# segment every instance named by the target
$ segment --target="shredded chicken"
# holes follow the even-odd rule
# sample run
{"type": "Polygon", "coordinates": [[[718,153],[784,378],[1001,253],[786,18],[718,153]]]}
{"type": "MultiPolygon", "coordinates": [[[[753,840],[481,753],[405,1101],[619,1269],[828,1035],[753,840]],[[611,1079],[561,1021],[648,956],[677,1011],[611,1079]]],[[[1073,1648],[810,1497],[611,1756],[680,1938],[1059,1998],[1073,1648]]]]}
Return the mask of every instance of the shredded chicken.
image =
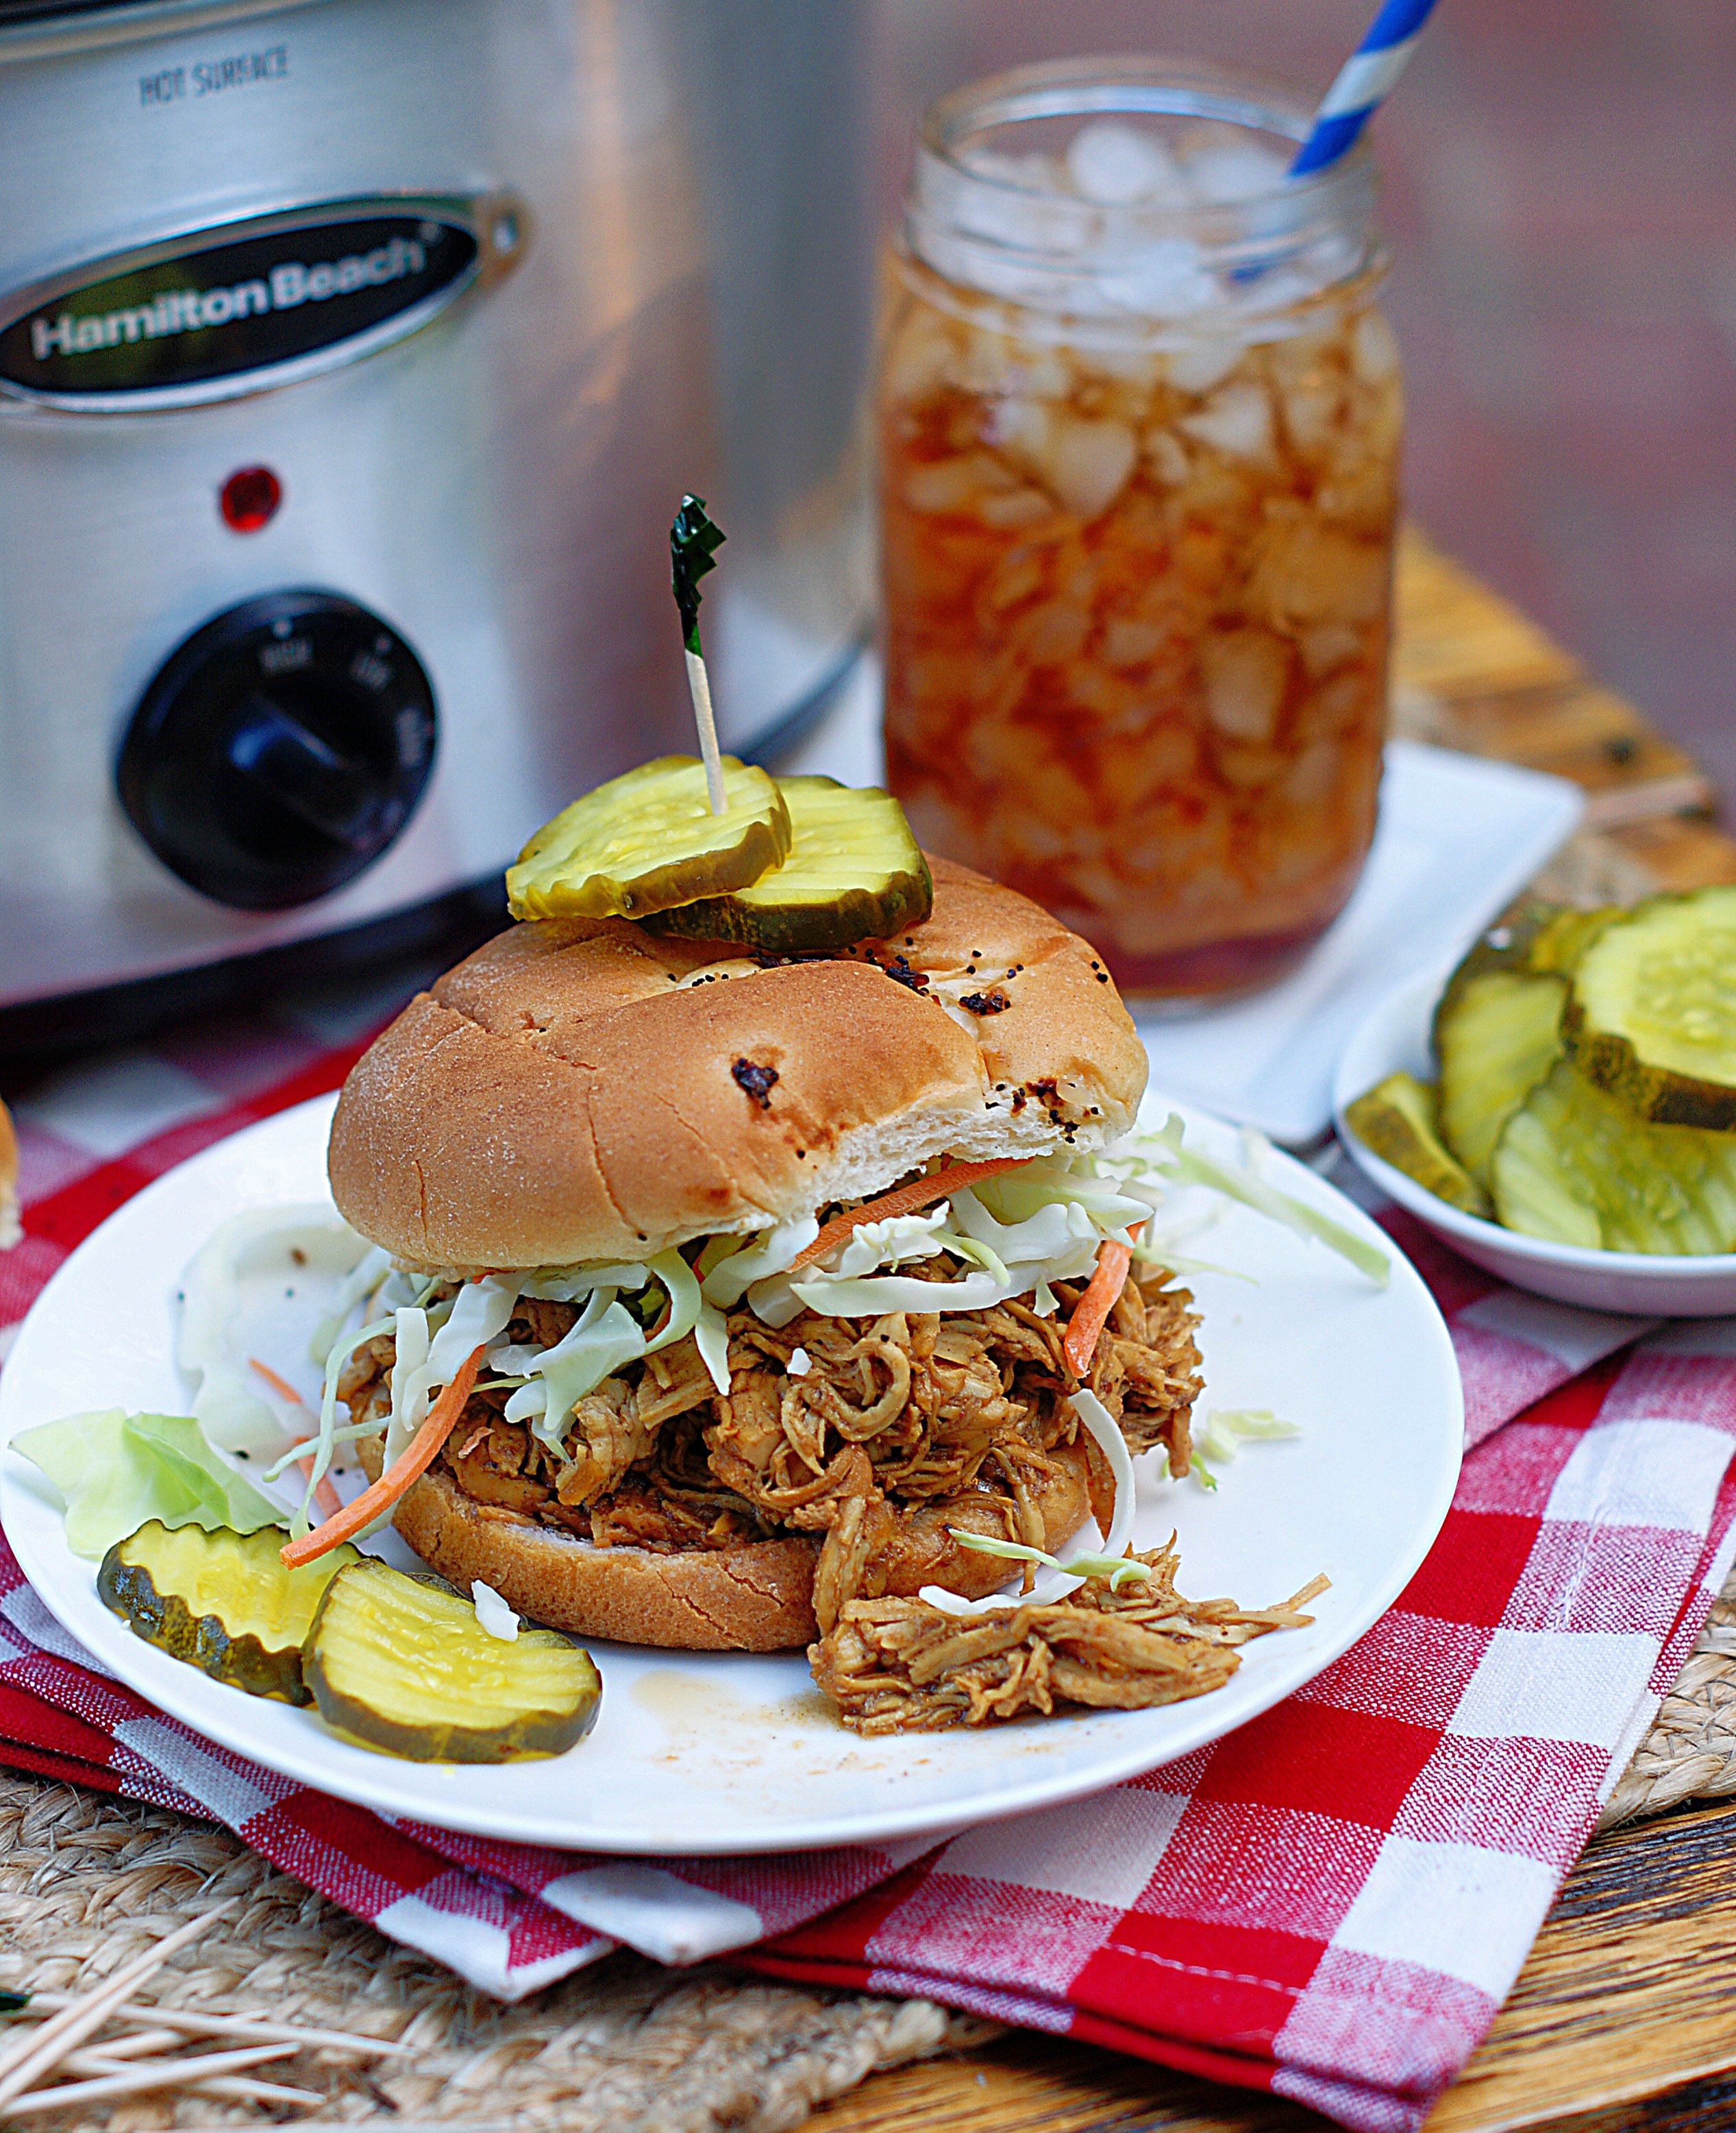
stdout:
{"type": "MultiPolygon", "coordinates": [[[[503,1414],[509,1391],[497,1384],[474,1393],[440,1457],[446,1471],[474,1501],[581,1534],[599,1546],[634,1546],[659,1552],[724,1548],[786,1532],[820,1536],[814,1605],[823,1636],[833,1635],[862,1602],[881,1605],[887,1553],[900,1542],[932,1549],[947,1519],[1041,1547],[1046,1539],[1036,1495],[1057,1449],[1082,1436],[1068,1396],[1079,1387],[1060,1346],[1076,1291],[1060,1287],[1061,1313],[1046,1317],[1019,1301],[970,1313],[895,1312],[871,1323],[806,1313],[775,1330],[746,1308],[729,1316],[729,1393],[719,1396],[690,1337],[610,1377],[579,1403],[558,1452],[503,1414]],[[798,1347],[808,1359],[803,1375],[789,1374],[798,1347]]],[[[1135,1453],[1162,1444],[1178,1476],[1190,1467],[1190,1410],[1200,1384],[1191,1298],[1157,1272],[1129,1284],[1099,1338],[1086,1381],[1118,1423],[1135,1453]]],[[[388,1410],[393,1341],[383,1335],[355,1354],[339,1386],[355,1419],[382,1421],[388,1410]]],[[[574,1306],[522,1298],[506,1335],[514,1343],[553,1346],[578,1315],[574,1306]]],[[[1112,1485],[1102,1454],[1084,1434],[1094,1502],[1107,1503],[1112,1485]]],[[[929,1278],[949,1280],[964,1270],[946,1254],[922,1263],[929,1278]]]]}
{"type": "Polygon", "coordinates": [[[1204,1695],[1224,1685],[1240,1665],[1235,1647],[1272,1630],[1306,1626],[1312,1618],[1299,1611],[1328,1583],[1318,1577],[1289,1600],[1267,1610],[1245,1610],[1229,1599],[1190,1603],[1174,1589],[1178,1558],[1171,1544],[1137,1558],[1152,1572],[1113,1593],[1105,1581],[1091,1581],[1068,1600],[1051,1605],[1017,1603],[976,1616],[954,1616],[916,1599],[855,1599],[843,1606],[835,1625],[808,1652],[815,1681],[848,1728],[865,1735],[935,1731],[1006,1721],[1033,1712],[1051,1716],[1059,1705],[1140,1709],[1204,1695]]]}

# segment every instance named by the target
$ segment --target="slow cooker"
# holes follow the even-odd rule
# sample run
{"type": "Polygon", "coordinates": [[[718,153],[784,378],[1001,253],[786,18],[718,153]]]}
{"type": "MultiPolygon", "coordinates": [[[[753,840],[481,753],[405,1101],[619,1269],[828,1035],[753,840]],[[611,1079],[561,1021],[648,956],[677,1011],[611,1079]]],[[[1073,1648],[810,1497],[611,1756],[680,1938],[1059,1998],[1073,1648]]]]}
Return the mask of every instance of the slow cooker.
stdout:
{"type": "Polygon", "coordinates": [[[858,0],[182,0],[74,7],[0,0],[0,1047],[122,1026],[166,999],[210,992],[236,974],[350,956],[461,904],[560,803],[652,752],[692,744],[667,565],[668,522],[683,490],[703,493],[729,536],[704,615],[725,745],[763,756],[789,738],[849,666],[866,614],[858,407],[871,277],[858,0]]]}

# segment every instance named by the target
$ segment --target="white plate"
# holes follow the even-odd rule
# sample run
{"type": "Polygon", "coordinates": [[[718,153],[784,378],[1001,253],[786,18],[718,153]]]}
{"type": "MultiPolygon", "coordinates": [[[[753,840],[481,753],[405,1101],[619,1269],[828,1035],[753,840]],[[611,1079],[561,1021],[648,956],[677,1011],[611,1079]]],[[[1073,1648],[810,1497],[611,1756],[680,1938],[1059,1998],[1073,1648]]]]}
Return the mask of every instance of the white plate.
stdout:
{"type": "MultiPolygon", "coordinates": [[[[1323,1570],[1334,1581],[1310,1629],[1258,1639],[1224,1691],[1166,1709],[1033,1722],[979,1733],[862,1741],[839,1728],[813,1688],[802,1656],[699,1655],[595,1644],[606,1688],[594,1734],[564,1757],[491,1769],[399,1762],[344,1743],[309,1712],[247,1697],[139,1642],[95,1597],[94,1569],[66,1550],[59,1512],[33,1467],[9,1450],[0,1455],[0,1519],[30,1580],[69,1632],[136,1691],[206,1736],[297,1780],[380,1810],[456,1829],[557,1846],[634,1853],[738,1853],[879,1841],[955,1828],[1087,1794],[1212,1741],[1295,1691],[1354,1643],[1392,1601],[1423,1557],[1446,1513],[1459,1461],[1463,1402],[1442,1320],[1414,1270],[1399,1259],[1383,1292],[1321,1248],[1233,1210],[1197,1249],[1245,1269],[1258,1283],[1201,1277],[1209,1407],[1271,1408],[1304,1427],[1301,1440],[1248,1445],[1211,1497],[1196,1485],[1147,1482],[1138,1508],[1138,1545],[1181,1530],[1185,1591],[1269,1605],[1323,1570]]],[[[324,1199],[328,1099],[281,1114],[216,1145],[145,1189],[103,1225],[55,1274],[26,1321],[0,1383],[0,1443],[28,1426],[89,1407],[185,1412],[189,1389],[171,1360],[178,1272],[219,1220],[242,1208],[324,1199]]],[[[310,1390],[304,1344],[319,1306],[311,1280],[277,1274],[267,1296],[249,1291],[248,1346],[310,1390]]],[[[1278,1158],[1272,1175],[1371,1239],[1386,1242],[1362,1214],[1305,1168],[1278,1158]]]]}
{"type": "Polygon", "coordinates": [[[1434,1077],[1429,1027],[1449,969],[1442,968],[1410,979],[1379,1003],[1355,1033],[1338,1066],[1334,1091],[1334,1117],[1339,1137],[1356,1163],[1375,1184],[1471,1262],[1514,1285],[1552,1299],[1601,1312],[1646,1317],[1709,1317],[1736,1313],[1736,1254],[1671,1257],[1588,1249],[1529,1237],[1453,1208],[1368,1149],[1349,1129],[1344,1116],[1347,1105],[1389,1074],[1404,1070],[1426,1080],[1434,1077]]]}
{"type": "MultiPolygon", "coordinates": [[[[1582,790],[1561,778],[1407,741],[1387,744],[1377,833],[1364,873],[1348,906],[1299,968],[1274,986],[1249,999],[1175,1018],[1132,1002],[1157,1086],[1221,1115],[1255,1126],[1282,1143],[1304,1147],[1325,1135],[1331,1122],[1333,1069],[1343,1047],[1368,1009],[1408,971],[1451,961],[1533,876],[1573,830],[1585,810],[1582,790]]],[[[883,782],[878,663],[865,659],[834,710],[780,768],[825,773],[855,785],[883,782]]]]}

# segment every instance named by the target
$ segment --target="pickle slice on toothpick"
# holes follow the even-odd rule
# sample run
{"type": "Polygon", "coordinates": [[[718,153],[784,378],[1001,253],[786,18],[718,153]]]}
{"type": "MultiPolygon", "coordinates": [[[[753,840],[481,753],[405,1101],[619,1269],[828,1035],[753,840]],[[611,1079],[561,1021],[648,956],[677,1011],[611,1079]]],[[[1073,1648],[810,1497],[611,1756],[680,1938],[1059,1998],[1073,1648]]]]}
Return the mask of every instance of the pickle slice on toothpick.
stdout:
{"type": "Polygon", "coordinates": [[[690,938],[726,941],[775,955],[829,951],[867,939],[885,939],[929,917],[933,894],[931,873],[898,802],[878,788],[851,788],[820,775],[777,780],[792,826],[792,846],[785,861],[744,889],[661,910],[649,921],[652,930],[690,938]]]}
{"type": "Polygon", "coordinates": [[[791,850],[791,827],[785,799],[767,773],[728,756],[721,759],[727,811],[711,812],[704,767],[697,758],[671,755],[653,760],[604,784],[570,806],[532,837],[506,877],[509,907],[517,919],[615,916],[632,918],[747,888],[784,859],[791,850]]]}

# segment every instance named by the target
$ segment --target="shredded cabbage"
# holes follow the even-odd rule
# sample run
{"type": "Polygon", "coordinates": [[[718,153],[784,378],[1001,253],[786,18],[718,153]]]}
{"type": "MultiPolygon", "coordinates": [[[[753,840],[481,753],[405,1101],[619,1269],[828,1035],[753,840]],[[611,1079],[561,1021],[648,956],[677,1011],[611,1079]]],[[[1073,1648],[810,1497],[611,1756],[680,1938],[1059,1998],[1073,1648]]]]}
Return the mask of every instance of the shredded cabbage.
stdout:
{"type": "Polygon", "coordinates": [[[1118,1591],[1124,1583],[1147,1580],[1152,1574],[1151,1567],[1132,1557],[1113,1558],[1105,1553],[1085,1553],[1065,1562],[1036,1547],[948,1528],[949,1536],[964,1548],[1007,1559],[1023,1561],[1052,1569],[1063,1576],[1083,1582],[1095,1578],[1106,1579],[1113,1591],[1118,1591]]]}
{"type": "MultiPolygon", "coordinates": [[[[1101,1237],[1083,1217],[1073,1224],[1074,1233],[1055,1257],[993,1271],[979,1269],[952,1281],[929,1281],[913,1275],[850,1275],[815,1270],[788,1284],[794,1307],[781,1321],[768,1318],[770,1323],[786,1322],[803,1306],[821,1316],[849,1317],[878,1317],[897,1312],[980,1311],[1021,1295],[1040,1283],[1087,1279],[1094,1269],[1101,1237]]],[[[757,1311],[761,1308],[757,1292],[748,1299],[757,1311]]]]}
{"type": "Polygon", "coordinates": [[[450,1314],[435,1336],[429,1351],[426,1366],[431,1384],[439,1387],[450,1384],[476,1348],[489,1346],[505,1331],[518,1301],[519,1289],[515,1276],[491,1276],[464,1284],[453,1301],[450,1314]]]}
{"type": "Polygon", "coordinates": [[[701,1309],[694,1330],[696,1347],[719,1394],[727,1396],[731,1385],[728,1357],[729,1336],[725,1317],[714,1305],[702,1298],[701,1309]]]}
{"type": "Polygon", "coordinates": [[[669,1300],[669,1318],[661,1331],[648,1340],[644,1352],[650,1355],[676,1343],[695,1327],[704,1301],[699,1283],[679,1250],[671,1249],[657,1255],[650,1263],[650,1272],[664,1288],[669,1300]]]}
{"type": "Polygon", "coordinates": [[[540,1270],[537,1274],[513,1278],[517,1281],[517,1293],[544,1300],[577,1303],[603,1286],[635,1293],[646,1286],[650,1275],[647,1266],[641,1263],[623,1263],[540,1270]]]}
{"type": "Polygon", "coordinates": [[[396,1461],[422,1423],[430,1402],[430,1383],[427,1374],[431,1339],[428,1312],[423,1307],[406,1305],[395,1311],[395,1358],[390,1381],[390,1405],[383,1461],[387,1467],[396,1461]]]}
{"type": "Polygon", "coordinates": [[[805,1307],[788,1276],[781,1274],[754,1284],[748,1292],[747,1302],[763,1323],[774,1329],[781,1328],[798,1316],[805,1307]]]}
{"type": "Polygon", "coordinates": [[[662,1331],[650,1341],[645,1351],[647,1355],[673,1345],[691,1331],[699,1353],[719,1394],[727,1395],[730,1384],[727,1361],[728,1328],[723,1313],[705,1298],[700,1281],[680,1250],[671,1249],[657,1255],[651,1263],[651,1270],[664,1287],[670,1298],[670,1319],[662,1331]]]}
{"type": "Polygon", "coordinates": [[[471,1594],[478,1624],[488,1634],[506,1641],[516,1641],[521,1625],[518,1616],[498,1592],[479,1578],[472,1581],[471,1594]]]}
{"type": "MultiPolygon", "coordinates": [[[[1070,1245],[1089,1240],[1094,1247],[1105,1232],[1079,1198],[1051,1201],[1022,1221],[1003,1225],[992,1216],[971,1188],[957,1194],[952,1216],[957,1226],[1007,1266],[1051,1259],[1064,1253],[1070,1245]]],[[[1141,1202],[1132,1219],[1142,1219],[1148,1211],[1141,1202]]]]}
{"type": "MultiPolygon", "coordinates": [[[[1250,1166],[1234,1170],[1185,1143],[1185,1123],[1173,1112],[1161,1131],[1128,1137],[1105,1153],[1110,1162],[1130,1163],[1137,1170],[1171,1185],[1200,1185],[1253,1209],[1307,1239],[1324,1243],[1383,1288],[1391,1277],[1390,1257],[1329,1216],[1267,1184],[1250,1166]]],[[[1251,1152],[1257,1158],[1268,1147],[1262,1136],[1243,1134],[1244,1158],[1251,1152]]]]}
{"type": "MultiPolygon", "coordinates": [[[[314,1492],[329,1470],[337,1439],[337,1385],[345,1364],[357,1350],[377,1336],[395,1332],[395,1317],[373,1321],[336,1343],[327,1355],[320,1418],[312,1464],[303,1498],[292,1522],[292,1531],[298,1539],[309,1530],[314,1492]]],[[[301,1456],[300,1447],[293,1447],[294,1456],[301,1456]]],[[[287,1461],[279,1461],[280,1469],[287,1461]]]]}
{"type": "Polygon", "coordinates": [[[366,1250],[344,1283],[327,1313],[319,1321],[309,1341],[309,1359],[321,1366],[331,1346],[356,1307],[393,1274],[389,1255],[382,1248],[374,1247],[366,1250]]]}
{"type": "Polygon", "coordinates": [[[782,1274],[820,1234],[817,1217],[811,1215],[776,1226],[760,1235],[758,1240],[721,1261],[705,1278],[702,1287],[707,1301],[724,1310],[733,1307],[752,1285],[771,1276],[782,1274]]]}
{"type": "Polygon", "coordinates": [[[938,1255],[944,1248],[935,1235],[945,1227],[949,1204],[944,1201],[931,1211],[857,1224],[834,1258],[834,1264],[827,1270],[844,1277],[866,1275],[883,1266],[896,1266],[913,1260],[938,1255]]]}
{"type": "Polygon", "coordinates": [[[209,1442],[220,1450],[273,1454],[284,1443],[286,1431],[279,1417],[257,1391],[242,1359],[233,1352],[232,1331],[240,1308],[240,1276],[246,1265],[269,1249],[281,1254],[289,1267],[288,1253],[299,1249],[306,1263],[352,1275],[369,1247],[327,1207],[313,1204],[244,1210],[220,1224],[187,1266],[183,1282],[183,1305],[176,1344],[176,1360],[197,1382],[192,1412],[209,1442]]]}
{"type": "MultiPolygon", "coordinates": [[[[1112,1471],[1116,1495],[1110,1526],[1101,1548],[1065,1565],[1043,1555],[1044,1568],[1022,1601],[998,1594],[973,1601],[934,1585],[921,1587],[918,1597],[940,1611],[958,1615],[983,1615],[1014,1604],[1052,1604],[1071,1595],[1089,1577],[1104,1573],[1083,1566],[1106,1558],[1118,1562],[1129,1555],[1134,1514],[1136,1485],[1130,1454],[1118,1424],[1095,1394],[1083,1388],[1070,1397],[1076,1416],[1104,1452],[1112,1471]]],[[[1020,1544],[996,1543],[988,1552],[1012,1554],[1020,1544]]],[[[1027,1551],[1034,1558],[1041,1552],[1027,1551]]]]}
{"type": "Polygon", "coordinates": [[[127,1413],[115,1408],[75,1414],[25,1430],[12,1438],[12,1447],[45,1475],[64,1500],[66,1544],[79,1558],[98,1561],[115,1544],[153,1518],[172,1528],[195,1523],[208,1531],[225,1526],[245,1534],[286,1522],[286,1514],[234,1471],[211,1448],[195,1418],[127,1413]]]}
{"type": "Polygon", "coordinates": [[[530,1422],[533,1435],[552,1449],[559,1449],[575,1407],[617,1369],[647,1354],[647,1343],[642,1327],[618,1300],[614,1288],[599,1288],[594,1292],[579,1317],[559,1343],[541,1352],[531,1366],[525,1384],[508,1399],[505,1411],[507,1420],[530,1422]]]}
{"type": "Polygon", "coordinates": [[[798,1304],[825,1317],[878,1317],[897,1312],[979,1311],[1007,1299],[1009,1285],[980,1270],[953,1281],[932,1282],[914,1276],[887,1275],[857,1278],[819,1274],[790,1284],[798,1304]]]}
{"type": "Polygon", "coordinates": [[[1210,1410],[1196,1442],[1214,1458],[1229,1461],[1237,1457],[1239,1440],[1274,1441],[1299,1437],[1302,1433],[1298,1425],[1280,1419],[1272,1410],[1210,1410]]]}
{"type": "Polygon", "coordinates": [[[936,1232],[936,1242],[961,1261],[984,1270],[1003,1283],[1009,1278],[1007,1267],[990,1246],[967,1235],[950,1229],[936,1232]]]}
{"type": "Polygon", "coordinates": [[[981,1205],[998,1223],[1015,1225],[1028,1221],[1049,1205],[1077,1205],[1095,1221],[1103,1234],[1116,1234],[1150,1216],[1150,1201],[1128,1195],[1121,1180],[1097,1170],[1090,1156],[1069,1151],[1032,1159],[969,1188],[981,1205]]]}

